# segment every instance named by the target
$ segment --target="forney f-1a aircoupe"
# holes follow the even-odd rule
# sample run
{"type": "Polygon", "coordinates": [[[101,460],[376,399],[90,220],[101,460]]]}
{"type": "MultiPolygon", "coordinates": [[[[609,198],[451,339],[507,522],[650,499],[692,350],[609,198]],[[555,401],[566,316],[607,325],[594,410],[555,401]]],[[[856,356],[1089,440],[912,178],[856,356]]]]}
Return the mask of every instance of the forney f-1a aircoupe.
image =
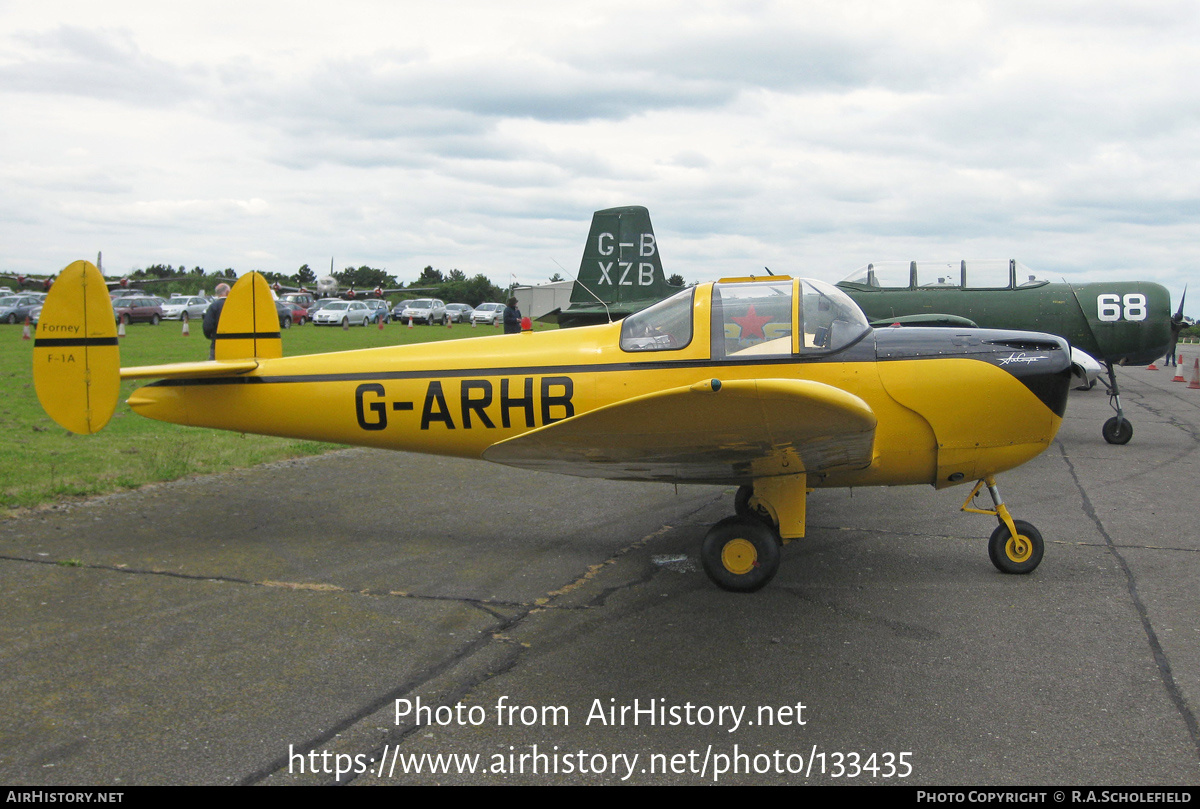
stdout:
{"type": "Polygon", "coordinates": [[[215,361],[120,368],[114,321],[104,281],[93,266],[81,260],[66,268],[52,289],[35,334],[34,381],[42,406],[59,424],[77,433],[95,433],[114,412],[121,378],[157,379],[128,398],[132,409],[143,416],[180,424],[481,459],[527,469],[613,479],[738,485],[734,515],[709,529],[700,553],[706,572],[720,588],[753,591],[770,581],[779,566],[781,540],[805,536],[806,495],[811,488],[911,484],[950,485],[978,480],[963,509],[997,517],[988,547],[991,561],[1004,573],[1030,573],[1042,559],[1043,540],[1033,525],[1011,518],[994,477],[1031,459],[1048,447],[1061,423],[1071,378],[1070,350],[1062,338],[1027,332],[930,328],[873,328],[845,293],[823,282],[783,277],[730,279],[689,288],[616,324],[285,358],[270,289],[258,273],[243,275],[229,295],[219,324],[215,361]],[[974,507],[984,486],[992,498],[992,508],[974,507]]]}
{"type": "MultiPolygon", "coordinates": [[[[1116,413],[1101,429],[1108,443],[1126,444],[1132,436],[1132,424],[1125,418],[1113,365],[1146,365],[1163,356],[1169,344],[1171,315],[1168,289],[1158,284],[1138,281],[1073,284],[1039,280],[1015,260],[942,263],[890,262],[868,265],[837,284],[856,302],[875,325],[898,322],[902,324],[1021,329],[1049,332],[1066,338],[1072,346],[1106,365],[1110,400],[1116,413]]],[[[1177,317],[1182,319],[1183,302],[1181,298],[1177,317]]]]}

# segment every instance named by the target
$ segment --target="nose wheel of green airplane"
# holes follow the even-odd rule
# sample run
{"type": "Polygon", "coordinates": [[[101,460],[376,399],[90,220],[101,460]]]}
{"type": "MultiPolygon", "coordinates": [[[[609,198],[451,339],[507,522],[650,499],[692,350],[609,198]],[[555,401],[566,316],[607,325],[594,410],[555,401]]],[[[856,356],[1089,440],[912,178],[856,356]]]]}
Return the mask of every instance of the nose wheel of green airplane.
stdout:
{"type": "Polygon", "coordinates": [[[1128,443],[1132,437],[1133,431],[1132,425],[1128,420],[1114,416],[1104,423],[1102,430],[1103,436],[1108,443],[1120,445],[1128,443]]]}
{"type": "Polygon", "coordinates": [[[753,592],[765,586],[774,576],[779,567],[781,541],[776,531],[757,517],[732,516],[720,521],[709,530],[702,545],[701,558],[706,573],[715,584],[723,589],[735,592],[753,592]]]}

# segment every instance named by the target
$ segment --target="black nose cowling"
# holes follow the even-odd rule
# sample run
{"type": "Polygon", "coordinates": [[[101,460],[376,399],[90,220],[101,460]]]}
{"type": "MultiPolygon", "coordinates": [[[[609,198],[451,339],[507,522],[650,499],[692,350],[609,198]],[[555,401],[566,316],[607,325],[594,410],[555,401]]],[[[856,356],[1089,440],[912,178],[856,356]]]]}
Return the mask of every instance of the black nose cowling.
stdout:
{"type": "Polygon", "coordinates": [[[943,328],[904,328],[876,329],[877,352],[879,360],[927,357],[961,357],[987,362],[1001,368],[1019,380],[1058,417],[1064,416],[1071,382],[1071,361],[1069,344],[1064,339],[1051,334],[1019,331],[982,329],[954,330],[943,328]]]}

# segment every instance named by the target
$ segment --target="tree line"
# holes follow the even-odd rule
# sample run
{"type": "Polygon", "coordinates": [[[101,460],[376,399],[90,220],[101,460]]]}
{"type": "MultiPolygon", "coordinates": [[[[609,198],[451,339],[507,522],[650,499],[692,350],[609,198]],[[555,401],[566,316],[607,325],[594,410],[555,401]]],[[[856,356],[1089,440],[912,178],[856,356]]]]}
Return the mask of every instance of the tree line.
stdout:
{"type": "MultiPolygon", "coordinates": [[[[476,306],[484,302],[505,300],[508,293],[481,273],[469,279],[461,270],[453,269],[445,273],[430,266],[425,267],[415,281],[410,284],[401,281],[385,270],[364,266],[347,268],[333,274],[341,290],[352,289],[367,294],[376,288],[392,290],[387,297],[398,300],[425,296],[476,306]]],[[[189,270],[185,265],[155,264],[127,275],[131,287],[142,285],[154,294],[166,297],[176,293],[192,295],[202,291],[211,295],[218,283],[234,281],[239,275],[231,268],[211,273],[197,266],[189,270]]],[[[268,271],[259,271],[269,283],[289,287],[304,287],[315,292],[318,274],[305,263],[293,274],[268,271]]]]}

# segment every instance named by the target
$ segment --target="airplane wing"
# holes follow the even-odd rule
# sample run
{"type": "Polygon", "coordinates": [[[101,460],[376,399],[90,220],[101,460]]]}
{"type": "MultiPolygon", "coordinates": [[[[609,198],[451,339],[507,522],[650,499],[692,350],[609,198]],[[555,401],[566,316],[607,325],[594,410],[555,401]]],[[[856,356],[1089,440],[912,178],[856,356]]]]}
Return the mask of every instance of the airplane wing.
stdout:
{"type": "Polygon", "coordinates": [[[716,379],[636,397],[577,415],[493,445],[482,454],[485,460],[522,468],[609,479],[728,482],[795,473],[864,468],[872,463],[876,417],[864,400],[832,386],[807,380],[772,379],[721,381],[716,379]]]}

